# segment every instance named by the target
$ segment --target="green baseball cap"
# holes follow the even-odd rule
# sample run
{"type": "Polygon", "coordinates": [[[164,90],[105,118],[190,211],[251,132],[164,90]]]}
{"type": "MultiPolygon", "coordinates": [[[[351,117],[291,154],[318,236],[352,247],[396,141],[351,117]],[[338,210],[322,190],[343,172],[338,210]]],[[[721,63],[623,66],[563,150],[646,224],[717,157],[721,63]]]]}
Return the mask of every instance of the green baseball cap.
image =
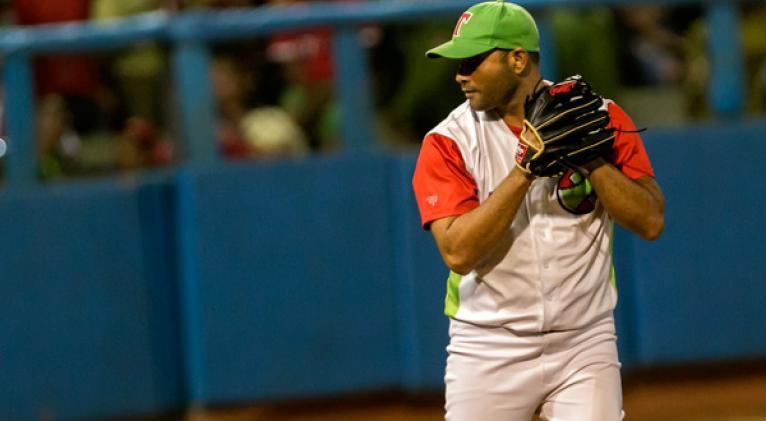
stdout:
{"type": "Polygon", "coordinates": [[[509,49],[522,48],[529,52],[539,52],[539,35],[535,21],[528,11],[516,4],[499,0],[479,3],[473,6],[461,15],[455,27],[451,40],[428,51],[425,55],[430,58],[438,58],[463,59],[487,52],[495,48],[509,49]]]}

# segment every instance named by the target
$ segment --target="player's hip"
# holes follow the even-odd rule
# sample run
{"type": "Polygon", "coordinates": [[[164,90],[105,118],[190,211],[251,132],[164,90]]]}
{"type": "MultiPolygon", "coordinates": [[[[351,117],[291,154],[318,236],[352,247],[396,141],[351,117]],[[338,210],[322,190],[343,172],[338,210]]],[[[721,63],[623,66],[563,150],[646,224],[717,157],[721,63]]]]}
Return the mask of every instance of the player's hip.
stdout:
{"type": "Polygon", "coordinates": [[[462,320],[450,319],[450,341],[447,350],[450,355],[457,354],[468,357],[487,359],[501,359],[506,363],[520,362],[533,360],[546,356],[560,359],[564,361],[591,350],[591,353],[601,354],[598,358],[601,362],[607,357],[616,361],[616,340],[614,319],[611,311],[607,311],[584,327],[572,329],[538,332],[519,331],[502,326],[481,325],[462,320]]]}

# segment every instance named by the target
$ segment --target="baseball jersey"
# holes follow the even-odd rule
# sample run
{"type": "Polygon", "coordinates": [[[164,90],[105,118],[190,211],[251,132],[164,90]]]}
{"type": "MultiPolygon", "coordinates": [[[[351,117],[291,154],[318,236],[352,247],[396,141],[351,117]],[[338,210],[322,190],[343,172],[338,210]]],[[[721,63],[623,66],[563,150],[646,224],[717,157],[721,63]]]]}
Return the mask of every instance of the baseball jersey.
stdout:
{"type": "MultiPolygon", "coordinates": [[[[537,178],[533,180],[514,219],[493,255],[464,277],[451,271],[447,284],[445,314],[455,319],[479,325],[500,326],[519,332],[547,332],[580,328],[612,311],[616,303],[616,290],[609,281],[612,267],[611,246],[613,224],[606,210],[599,202],[587,179],[578,173],[568,172],[558,178],[537,178]]],[[[426,135],[418,159],[413,179],[413,186],[424,229],[437,219],[464,214],[483,203],[515,167],[515,158],[520,128],[509,127],[495,111],[483,112],[473,110],[466,101],[426,135]]],[[[612,163],[631,179],[654,175],[639,134],[616,131],[612,163]]],[[[625,131],[635,130],[634,124],[621,108],[611,101],[605,101],[613,127],[625,131]]]]}

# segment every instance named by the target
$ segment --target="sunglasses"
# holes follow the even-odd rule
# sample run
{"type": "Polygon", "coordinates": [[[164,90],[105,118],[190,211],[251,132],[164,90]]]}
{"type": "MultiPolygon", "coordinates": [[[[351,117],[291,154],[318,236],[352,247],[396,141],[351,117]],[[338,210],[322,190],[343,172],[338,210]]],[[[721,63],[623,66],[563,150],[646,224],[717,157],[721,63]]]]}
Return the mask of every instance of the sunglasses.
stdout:
{"type": "Polygon", "coordinates": [[[480,54],[460,60],[458,64],[458,74],[463,76],[467,76],[472,74],[481,64],[487,57],[497,50],[507,52],[511,50],[496,48],[480,54]]]}

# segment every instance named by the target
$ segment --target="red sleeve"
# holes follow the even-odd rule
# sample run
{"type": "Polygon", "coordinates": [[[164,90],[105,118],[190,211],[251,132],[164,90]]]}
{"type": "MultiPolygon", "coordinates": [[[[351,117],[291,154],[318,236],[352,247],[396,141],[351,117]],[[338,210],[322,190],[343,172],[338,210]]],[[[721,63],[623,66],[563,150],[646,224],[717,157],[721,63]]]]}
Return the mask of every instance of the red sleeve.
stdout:
{"type": "Polygon", "coordinates": [[[614,103],[609,103],[608,107],[608,111],[611,121],[609,126],[616,129],[615,135],[614,150],[612,161],[616,167],[622,171],[627,177],[634,180],[644,176],[649,176],[654,178],[654,172],[642,141],[638,133],[632,133],[628,131],[636,131],[634,123],[621,107],[614,103]],[[623,130],[628,132],[622,132],[618,130],[623,130]]]}
{"type": "Polygon", "coordinates": [[[462,155],[457,145],[452,139],[436,134],[429,134],[424,140],[418,158],[412,183],[422,222],[424,229],[429,229],[430,223],[438,219],[450,216],[459,216],[473,209],[479,205],[476,183],[466,168],[462,155]]]}

